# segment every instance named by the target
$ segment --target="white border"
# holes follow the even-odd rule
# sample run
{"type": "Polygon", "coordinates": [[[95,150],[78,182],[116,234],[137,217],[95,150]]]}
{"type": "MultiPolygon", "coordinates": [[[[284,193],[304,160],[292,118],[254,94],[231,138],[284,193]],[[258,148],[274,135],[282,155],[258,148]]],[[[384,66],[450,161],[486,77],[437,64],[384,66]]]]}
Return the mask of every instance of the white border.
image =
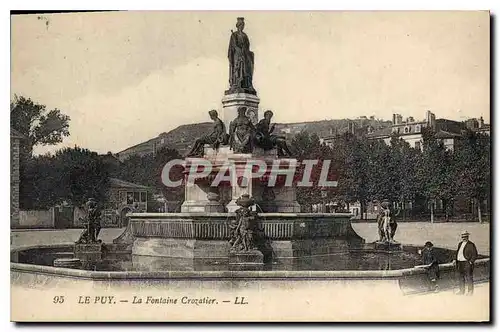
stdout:
{"type": "MultiPolygon", "coordinates": [[[[362,1],[358,0],[329,2],[322,0],[289,0],[274,4],[269,1],[256,0],[240,1],[217,0],[205,1],[189,1],[185,0],[166,4],[156,0],[129,1],[125,0],[105,3],[101,1],[91,0],[77,2],[47,0],[43,1],[6,1],[2,2],[0,38],[3,46],[1,54],[1,72],[3,104],[6,108],[10,98],[10,15],[9,10],[28,10],[34,8],[48,10],[59,10],[63,8],[67,10],[175,10],[491,10],[492,14],[500,12],[499,0],[483,1],[479,0],[471,1],[438,1],[434,0],[426,1],[362,1]]],[[[0,164],[2,177],[1,209],[4,213],[3,224],[4,228],[3,239],[4,248],[1,252],[3,266],[7,266],[9,259],[10,239],[8,239],[10,224],[7,212],[10,208],[9,202],[10,196],[9,192],[10,174],[9,164],[5,160],[10,149],[8,133],[10,133],[8,117],[6,115],[4,121],[0,121],[1,133],[4,137],[0,141],[4,152],[4,162],[0,164]]],[[[5,268],[2,274],[2,284],[5,288],[2,297],[2,331],[14,329],[14,325],[10,323],[10,276],[5,268]]],[[[103,326],[42,326],[47,330],[58,328],[95,331],[107,327],[103,326]]],[[[115,326],[107,328],[118,331],[131,328],[139,330],[148,330],[155,327],[146,325],[138,327],[115,326]]],[[[495,133],[494,156],[499,155],[497,138],[495,133]]],[[[218,331],[221,326],[204,326],[203,329],[218,331]]],[[[302,331],[312,329],[313,327],[298,326],[285,328],[298,328],[302,331]]],[[[497,128],[499,123],[498,116],[494,116],[492,125],[497,128]]],[[[498,82],[492,95],[500,96],[498,82]]],[[[248,329],[244,326],[228,326],[227,328],[248,329]]],[[[443,326],[435,327],[424,326],[428,329],[443,329],[443,326]]],[[[495,45],[498,45],[498,35],[494,34],[495,45]]],[[[168,326],[168,329],[176,329],[180,326],[168,326]]],[[[416,328],[412,326],[403,328],[412,330],[416,328]]],[[[495,235],[498,241],[499,234],[497,229],[495,235]]],[[[389,326],[382,326],[378,329],[387,329],[389,326]]],[[[23,327],[29,331],[35,327],[23,327]]],[[[338,326],[331,326],[336,329],[344,329],[338,326]]],[[[495,204],[499,197],[495,195],[495,204]]],[[[494,60],[498,60],[497,53],[494,60]]],[[[399,330],[403,327],[395,326],[399,330]]],[[[269,326],[260,328],[269,329],[269,326]]],[[[9,114],[3,111],[3,115],[9,114]]],[[[492,224],[497,221],[493,219],[492,224]]]]}

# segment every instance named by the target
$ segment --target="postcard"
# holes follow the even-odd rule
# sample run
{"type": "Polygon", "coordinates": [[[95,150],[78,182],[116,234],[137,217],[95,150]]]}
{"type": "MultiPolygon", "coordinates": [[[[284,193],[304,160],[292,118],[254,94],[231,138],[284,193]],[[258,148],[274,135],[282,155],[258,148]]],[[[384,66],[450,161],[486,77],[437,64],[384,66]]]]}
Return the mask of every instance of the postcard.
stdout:
{"type": "Polygon", "coordinates": [[[90,12],[11,14],[10,172],[11,176],[10,228],[11,321],[20,322],[490,322],[491,121],[490,117],[490,12],[484,11],[114,11],[90,12]]]}

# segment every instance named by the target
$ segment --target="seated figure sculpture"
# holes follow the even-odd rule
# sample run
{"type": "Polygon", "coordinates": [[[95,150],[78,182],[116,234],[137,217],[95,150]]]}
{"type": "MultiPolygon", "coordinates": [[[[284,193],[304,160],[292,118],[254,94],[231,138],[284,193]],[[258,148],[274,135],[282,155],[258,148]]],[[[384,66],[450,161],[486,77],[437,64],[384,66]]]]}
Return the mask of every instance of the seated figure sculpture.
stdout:
{"type": "Polygon", "coordinates": [[[252,140],[254,135],[255,129],[250,119],[246,116],[246,112],[247,108],[242,106],[237,109],[238,114],[236,118],[230,123],[229,138],[229,144],[231,149],[236,153],[252,153],[252,140]]]}
{"type": "Polygon", "coordinates": [[[256,132],[256,145],[266,150],[277,148],[278,156],[291,156],[292,154],[288,147],[286,142],[285,137],[273,134],[275,128],[275,124],[271,124],[271,120],[273,116],[273,111],[267,110],[264,114],[264,118],[257,123],[256,132]]]}
{"type": "Polygon", "coordinates": [[[194,145],[187,155],[189,157],[199,157],[203,156],[204,151],[203,150],[205,144],[210,144],[214,149],[218,149],[219,145],[227,144],[227,135],[225,126],[222,120],[218,119],[218,114],[216,110],[212,110],[208,112],[210,117],[214,123],[213,130],[210,134],[202,136],[196,140],[194,145]]]}

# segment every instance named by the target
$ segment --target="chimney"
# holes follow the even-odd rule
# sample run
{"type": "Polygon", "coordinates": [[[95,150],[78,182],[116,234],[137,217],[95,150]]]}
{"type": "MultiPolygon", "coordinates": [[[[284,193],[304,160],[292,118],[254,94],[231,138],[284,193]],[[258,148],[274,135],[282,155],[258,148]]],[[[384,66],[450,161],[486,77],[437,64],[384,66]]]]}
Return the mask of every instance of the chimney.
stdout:
{"type": "Polygon", "coordinates": [[[484,126],[484,121],[482,115],[479,120],[479,128],[483,128],[484,126]]]}
{"type": "Polygon", "coordinates": [[[392,124],[395,125],[396,125],[396,118],[397,114],[393,114],[392,124]]]}
{"type": "Polygon", "coordinates": [[[436,128],[435,118],[435,114],[430,111],[431,110],[427,110],[426,115],[426,120],[428,128],[435,130],[436,128]]]}
{"type": "Polygon", "coordinates": [[[403,121],[401,120],[403,119],[402,115],[398,114],[397,113],[396,120],[397,123],[395,124],[402,124],[403,121]]]}

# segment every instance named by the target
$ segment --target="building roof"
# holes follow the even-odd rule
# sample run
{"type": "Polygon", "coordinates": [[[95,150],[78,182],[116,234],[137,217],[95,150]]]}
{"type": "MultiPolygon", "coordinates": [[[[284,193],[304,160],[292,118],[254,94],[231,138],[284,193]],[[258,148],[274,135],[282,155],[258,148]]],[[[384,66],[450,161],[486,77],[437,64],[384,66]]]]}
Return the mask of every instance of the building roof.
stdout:
{"type": "Polygon", "coordinates": [[[452,138],[463,137],[459,134],[453,133],[447,131],[441,130],[439,130],[435,135],[435,137],[441,139],[452,138]]]}
{"type": "Polygon", "coordinates": [[[378,130],[366,135],[369,139],[370,138],[389,137],[390,136],[392,132],[392,128],[390,127],[385,127],[385,128],[378,130]]]}
{"type": "Polygon", "coordinates": [[[132,189],[151,190],[152,190],[152,188],[147,186],[137,184],[125,181],[120,179],[114,178],[110,178],[110,185],[114,187],[118,187],[132,189]]]}

